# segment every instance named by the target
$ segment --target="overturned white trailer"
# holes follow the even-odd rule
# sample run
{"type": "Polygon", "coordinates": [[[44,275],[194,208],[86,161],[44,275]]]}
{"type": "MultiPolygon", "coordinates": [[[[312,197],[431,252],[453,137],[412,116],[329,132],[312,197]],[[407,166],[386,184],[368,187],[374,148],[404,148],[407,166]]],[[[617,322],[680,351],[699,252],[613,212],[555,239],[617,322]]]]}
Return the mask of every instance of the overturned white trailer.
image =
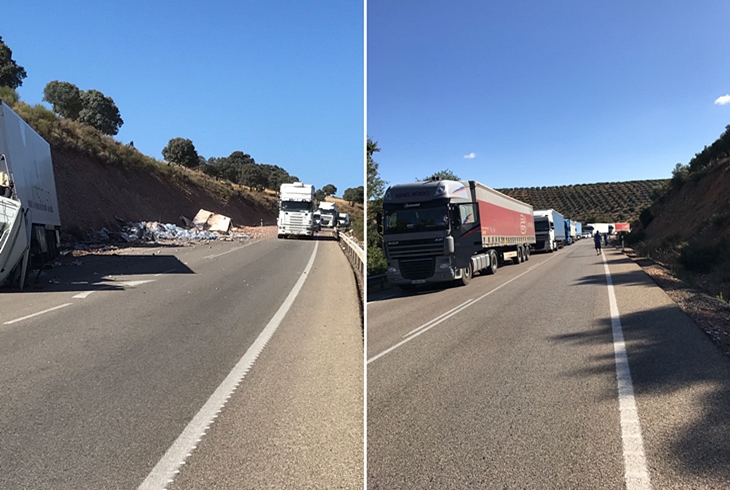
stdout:
{"type": "Polygon", "coordinates": [[[50,145],[6,104],[0,100],[0,284],[2,284],[15,272],[22,288],[31,255],[48,258],[56,256],[59,239],[60,221],[50,145]]]}

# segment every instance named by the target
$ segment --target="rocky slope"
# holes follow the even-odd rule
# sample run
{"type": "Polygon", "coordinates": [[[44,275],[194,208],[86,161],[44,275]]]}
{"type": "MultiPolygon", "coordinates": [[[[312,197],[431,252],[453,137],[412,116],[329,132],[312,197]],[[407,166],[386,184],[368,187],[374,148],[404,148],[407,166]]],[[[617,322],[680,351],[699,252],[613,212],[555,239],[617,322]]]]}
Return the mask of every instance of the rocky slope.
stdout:
{"type": "Polygon", "coordinates": [[[90,230],[117,224],[119,220],[128,221],[156,221],[183,225],[180,215],[191,219],[202,208],[231,217],[233,225],[244,226],[270,225],[275,224],[275,197],[262,193],[254,197],[234,186],[220,182],[203,185],[195,178],[191,178],[191,171],[181,168],[164,173],[153,169],[109,164],[71,150],[52,147],[53,161],[63,231],[79,238],[90,230]],[[220,193],[220,189],[226,190],[227,197],[220,193]]]}

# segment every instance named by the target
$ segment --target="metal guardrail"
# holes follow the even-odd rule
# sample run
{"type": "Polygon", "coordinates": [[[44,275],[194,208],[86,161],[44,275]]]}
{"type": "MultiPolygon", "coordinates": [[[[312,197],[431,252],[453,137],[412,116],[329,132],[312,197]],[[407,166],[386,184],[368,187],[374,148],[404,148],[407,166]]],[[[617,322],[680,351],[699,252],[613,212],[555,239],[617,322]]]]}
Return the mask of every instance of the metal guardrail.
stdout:
{"type": "Polygon", "coordinates": [[[353,268],[360,278],[362,278],[364,271],[365,255],[364,251],[357,242],[345,234],[341,232],[339,235],[340,243],[345,245],[342,248],[344,252],[349,258],[353,268]]]}

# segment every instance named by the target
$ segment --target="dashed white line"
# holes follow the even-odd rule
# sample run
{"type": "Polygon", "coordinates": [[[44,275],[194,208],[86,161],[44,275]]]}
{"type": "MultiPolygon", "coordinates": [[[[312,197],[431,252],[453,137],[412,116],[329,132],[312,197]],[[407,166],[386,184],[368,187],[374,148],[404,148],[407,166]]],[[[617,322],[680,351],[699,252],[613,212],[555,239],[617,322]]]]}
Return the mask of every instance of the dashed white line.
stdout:
{"type": "Polygon", "coordinates": [[[214,419],[214,415],[220,411],[255,362],[293,304],[313,266],[318,247],[317,241],[313,252],[302,274],[282,305],[236,365],[199,411],[188,424],[172,445],[138,488],[138,490],[162,490],[172,481],[176,471],[182,466],[210,427],[214,419]]]}
{"type": "Polygon", "coordinates": [[[367,360],[367,365],[389,353],[408,342],[412,340],[456,314],[472,306],[481,300],[505,286],[527,274],[556,257],[558,255],[554,255],[548,259],[509,280],[472,301],[472,299],[444,313],[415,329],[408,334],[404,339],[387,349],[367,360]]]}
{"type": "Polygon", "coordinates": [[[5,325],[8,325],[38,316],[58,309],[63,308],[72,304],[73,303],[66,303],[61,305],[60,305],[44,310],[25,316],[12,320],[4,322],[5,325]]]}
{"type": "Polygon", "coordinates": [[[624,463],[625,479],[627,490],[648,490],[652,488],[646,462],[640,425],[626,349],[615,292],[608,264],[602,251],[602,256],[607,283],[614,349],[616,376],[618,387],[618,394],[624,463]]]}

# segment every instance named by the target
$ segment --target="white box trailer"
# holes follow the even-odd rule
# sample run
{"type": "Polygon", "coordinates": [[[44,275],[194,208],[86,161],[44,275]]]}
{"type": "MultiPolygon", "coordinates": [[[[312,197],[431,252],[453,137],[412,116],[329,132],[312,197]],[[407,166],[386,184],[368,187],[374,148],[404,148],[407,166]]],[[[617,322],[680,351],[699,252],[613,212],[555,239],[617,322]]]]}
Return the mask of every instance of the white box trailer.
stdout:
{"type": "Polygon", "coordinates": [[[304,184],[300,182],[282,184],[280,188],[279,209],[279,215],[277,219],[277,226],[278,228],[277,237],[280,238],[292,236],[298,236],[313,237],[315,228],[314,216],[315,196],[314,186],[310,184],[304,184]]]}
{"type": "Polygon", "coordinates": [[[533,212],[534,216],[536,240],[535,251],[544,251],[552,253],[554,251],[564,247],[566,239],[565,221],[563,215],[552,209],[536,210],[533,212]]]}
{"type": "Polygon", "coordinates": [[[50,145],[4,102],[0,101],[0,230],[0,284],[4,283],[11,273],[20,265],[20,286],[24,283],[28,261],[32,256],[48,260],[56,255],[61,226],[50,145]]]}

